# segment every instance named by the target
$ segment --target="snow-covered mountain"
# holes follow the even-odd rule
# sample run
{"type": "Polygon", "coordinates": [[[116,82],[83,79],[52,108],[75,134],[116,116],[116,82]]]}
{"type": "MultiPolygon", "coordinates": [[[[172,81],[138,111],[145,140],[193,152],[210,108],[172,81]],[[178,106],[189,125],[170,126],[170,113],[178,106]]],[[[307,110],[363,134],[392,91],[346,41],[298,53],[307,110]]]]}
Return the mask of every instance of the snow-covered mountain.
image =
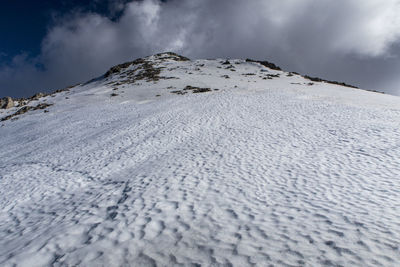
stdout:
{"type": "Polygon", "coordinates": [[[0,110],[0,266],[261,266],[400,266],[400,98],[339,85],[282,71],[273,64],[248,60],[190,60],[171,53],[164,53],[115,66],[103,76],[89,82],[48,95],[37,95],[30,99],[15,101],[15,107],[0,110]]]}

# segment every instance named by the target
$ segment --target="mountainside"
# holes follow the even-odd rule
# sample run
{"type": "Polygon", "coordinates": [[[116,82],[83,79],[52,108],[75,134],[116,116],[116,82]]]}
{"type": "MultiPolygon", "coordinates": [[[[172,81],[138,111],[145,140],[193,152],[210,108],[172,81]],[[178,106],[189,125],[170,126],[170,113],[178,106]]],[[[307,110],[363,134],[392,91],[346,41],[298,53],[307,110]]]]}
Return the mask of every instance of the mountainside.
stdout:
{"type": "Polygon", "coordinates": [[[14,107],[0,111],[0,266],[266,266],[270,264],[281,266],[396,266],[400,261],[400,98],[358,89],[283,71],[271,63],[248,60],[191,60],[173,53],[163,53],[113,67],[105,75],[86,83],[50,94],[17,100],[14,107]]]}

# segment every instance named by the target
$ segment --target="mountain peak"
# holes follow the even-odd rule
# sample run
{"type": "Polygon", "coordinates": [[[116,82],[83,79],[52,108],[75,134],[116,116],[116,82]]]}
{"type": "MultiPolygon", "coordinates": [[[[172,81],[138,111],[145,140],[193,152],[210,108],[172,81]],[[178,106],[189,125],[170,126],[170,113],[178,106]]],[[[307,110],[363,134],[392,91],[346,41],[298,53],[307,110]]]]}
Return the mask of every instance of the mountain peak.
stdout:
{"type": "Polygon", "coordinates": [[[148,64],[151,62],[155,63],[156,62],[161,62],[169,60],[178,61],[176,62],[183,61],[190,61],[190,59],[172,52],[163,52],[165,53],[154,54],[156,55],[148,56],[143,58],[139,58],[132,61],[123,63],[112,67],[106,72],[104,76],[107,77],[113,74],[114,73],[118,73],[122,71],[120,70],[126,69],[131,66],[134,65],[143,64],[147,63],[148,64]]]}
{"type": "Polygon", "coordinates": [[[291,265],[369,265],[390,266],[400,261],[398,238],[393,235],[400,232],[396,207],[400,207],[400,149],[399,144],[400,102],[398,97],[360,90],[284,71],[271,62],[239,59],[190,60],[172,53],[161,53],[115,66],[98,79],[49,94],[38,94],[28,99],[15,100],[14,107],[0,110],[0,202],[1,216],[0,261],[2,265],[75,266],[151,266],[200,265],[204,266],[291,265]]]}

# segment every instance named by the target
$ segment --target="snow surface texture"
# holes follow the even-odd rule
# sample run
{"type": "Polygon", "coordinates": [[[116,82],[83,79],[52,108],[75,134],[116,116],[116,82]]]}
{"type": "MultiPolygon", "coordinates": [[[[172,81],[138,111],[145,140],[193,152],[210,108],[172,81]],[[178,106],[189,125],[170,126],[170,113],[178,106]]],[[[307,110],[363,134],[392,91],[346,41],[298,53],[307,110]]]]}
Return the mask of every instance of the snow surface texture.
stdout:
{"type": "MultiPolygon", "coordinates": [[[[265,266],[270,264],[281,266],[318,266],[322,265],[365,266],[400,266],[400,98],[324,83],[313,83],[301,77],[240,60],[231,60],[231,65],[223,65],[224,60],[175,61],[159,55],[146,58],[155,66],[164,67],[159,75],[171,78],[154,81],[139,80],[132,83],[115,83],[125,79],[133,66],[112,75],[30,103],[34,105],[45,102],[53,104],[45,114],[42,110],[30,111],[0,124],[0,266],[265,266]],[[189,90],[183,96],[171,91],[182,91],[188,85],[212,90],[204,93],[194,93],[189,90]]],[[[18,108],[0,112],[0,118],[15,112],[18,108]]]]}

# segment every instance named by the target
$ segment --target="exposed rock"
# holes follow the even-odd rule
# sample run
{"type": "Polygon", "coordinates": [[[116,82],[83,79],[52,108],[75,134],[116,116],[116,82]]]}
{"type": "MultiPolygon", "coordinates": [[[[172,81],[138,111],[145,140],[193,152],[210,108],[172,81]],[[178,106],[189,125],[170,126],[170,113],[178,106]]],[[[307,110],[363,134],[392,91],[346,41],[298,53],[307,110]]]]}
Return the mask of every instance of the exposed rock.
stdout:
{"type": "Polygon", "coordinates": [[[347,87],[354,88],[358,89],[358,87],[344,83],[344,82],[331,81],[322,79],[317,77],[312,77],[305,75],[306,76],[302,76],[306,79],[316,82],[324,82],[332,84],[334,84],[347,87]]]}
{"type": "Polygon", "coordinates": [[[3,117],[0,121],[5,121],[13,118],[17,116],[25,113],[31,110],[45,109],[48,107],[53,105],[54,104],[42,103],[35,106],[25,106],[19,109],[14,113],[5,117],[3,117]]]}
{"type": "Polygon", "coordinates": [[[175,61],[190,61],[190,59],[186,57],[182,56],[172,52],[163,52],[165,53],[160,53],[155,55],[156,58],[165,59],[171,59],[175,61]]]}
{"type": "Polygon", "coordinates": [[[18,102],[18,107],[21,107],[27,104],[29,102],[25,99],[19,99],[18,102]]]}
{"type": "MultiPolygon", "coordinates": [[[[213,91],[209,88],[204,88],[196,87],[188,85],[184,89],[180,90],[170,91],[172,93],[180,95],[183,95],[188,93],[188,91],[192,91],[192,93],[201,93],[213,91]]],[[[213,89],[216,91],[219,89],[213,89]]]]}
{"type": "Polygon", "coordinates": [[[187,92],[179,90],[175,90],[177,91],[171,91],[171,93],[178,94],[178,95],[182,95],[187,94],[187,92]]]}
{"type": "Polygon", "coordinates": [[[5,97],[1,99],[0,100],[0,108],[3,109],[8,109],[14,107],[14,102],[12,98],[10,97],[5,97]]]}
{"type": "Polygon", "coordinates": [[[104,74],[104,77],[108,77],[115,73],[117,73],[121,72],[122,69],[125,69],[132,65],[135,65],[144,63],[144,60],[140,58],[130,62],[126,62],[112,67],[104,74]]]}
{"type": "Polygon", "coordinates": [[[272,79],[273,78],[279,78],[280,76],[280,74],[267,74],[267,77],[272,79]]]}
{"type": "Polygon", "coordinates": [[[278,70],[281,71],[281,68],[276,65],[273,63],[266,61],[259,61],[250,59],[246,59],[246,62],[249,62],[258,63],[264,66],[274,70],[278,70]]]}
{"type": "Polygon", "coordinates": [[[191,93],[199,93],[208,92],[212,90],[209,88],[201,88],[188,85],[189,86],[186,86],[183,90],[187,91],[190,90],[193,92],[191,93]]]}
{"type": "Polygon", "coordinates": [[[37,100],[41,98],[42,97],[47,96],[43,93],[38,93],[34,95],[29,99],[33,100],[37,100]]]}
{"type": "MultiPolygon", "coordinates": [[[[104,77],[108,77],[115,73],[119,73],[123,70],[131,66],[132,65],[139,65],[143,64],[143,69],[147,70],[151,69],[151,62],[147,60],[144,58],[139,58],[132,61],[123,63],[115,66],[109,69],[104,75],[104,77]]],[[[166,53],[162,53],[154,55],[154,57],[162,61],[166,60],[183,61],[189,61],[191,60],[185,57],[184,57],[172,52],[164,52],[166,53]]]]}

